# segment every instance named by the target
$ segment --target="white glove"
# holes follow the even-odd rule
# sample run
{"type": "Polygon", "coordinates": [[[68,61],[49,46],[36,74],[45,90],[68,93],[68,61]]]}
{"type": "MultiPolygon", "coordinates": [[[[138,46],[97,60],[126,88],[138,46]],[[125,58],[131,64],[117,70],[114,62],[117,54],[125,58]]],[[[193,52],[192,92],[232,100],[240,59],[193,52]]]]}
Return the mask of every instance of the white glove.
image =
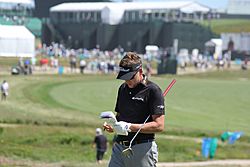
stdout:
{"type": "Polygon", "coordinates": [[[132,131],[129,129],[131,125],[131,123],[129,123],[122,121],[118,121],[120,122],[116,122],[113,127],[115,132],[119,135],[123,135],[127,136],[129,131],[130,132],[132,131]]]}

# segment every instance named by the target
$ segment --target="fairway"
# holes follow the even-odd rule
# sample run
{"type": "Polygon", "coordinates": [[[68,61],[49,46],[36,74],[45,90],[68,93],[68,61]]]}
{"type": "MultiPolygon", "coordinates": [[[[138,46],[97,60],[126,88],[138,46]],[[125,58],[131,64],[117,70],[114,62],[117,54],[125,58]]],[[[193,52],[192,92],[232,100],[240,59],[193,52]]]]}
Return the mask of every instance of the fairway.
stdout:
{"type": "MultiPolygon", "coordinates": [[[[101,127],[103,122],[99,118],[100,112],[109,110],[113,111],[115,104],[117,90],[122,81],[116,80],[114,75],[66,75],[62,76],[52,75],[36,75],[32,76],[0,76],[9,81],[10,87],[10,95],[7,101],[0,103],[0,120],[2,124],[15,126],[15,128],[8,126],[2,127],[0,135],[1,139],[0,148],[1,146],[0,156],[17,157],[20,159],[29,159],[47,162],[59,162],[63,161],[75,163],[91,162],[95,161],[94,152],[90,147],[96,127],[101,127]],[[49,149],[54,156],[47,156],[49,149]]],[[[177,82],[165,98],[165,103],[167,107],[165,130],[159,137],[158,141],[160,154],[159,161],[187,161],[204,160],[196,153],[200,148],[200,144],[197,144],[194,139],[201,139],[201,137],[218,137],[225,131],[244,131],[244,136],[241,142],[237,143],[235,151],[231,150],[231,146],[223,145],[218,149],[218,155],[215,157],[219,159],[236,158],[250,158],[247,150],[250,150],[250,130],[249,126],[250,118],[250,107],[249,103],[250,95],[250,72],[235,71],[237,72],[217,72],[185,76],[178,76],[166,75],[151,77],[151,80],[159,84],[163,91],[173,78],[177,78],[177,82]],[[185,140],[175,141],[164,137],[164,135],[179,136],[178,138],[189,138],[192,140],[185,140]]],[[[110,155],[111,150],[109,150],[105,158],[107,161],[110,155]]],[[[113,134],[107,134],[111,143],[113,134]]]]}
{"type": "MultiPolygon", "coordinates": [[[[193,79],[179,78],[175,86],[166,99],[167,111],[167,126],[176,127],[182,127],[200,130],[221,132],[227,130],[241,130],[248,134],[250,133],[248,122],[250,122],[248,99],[250,98],[250,89],[245,89],[249,86],[249,81],[236,80],[228,81],[212,79],[193,79]]],[[[77,110],[81,111],[85,114],[91,114],[96,115],[96,119],[98,119],[98,114],[102,111],[109,110],[113,110],[116,97],[116,90],[121,82],[119,81],[115,81],[111,78],[104,78],[101,82],[93,81],[79,82],[77,81],[59,85],[50,90],[49,96],[58,103],[73,110],[77,110]]],[[[157,81],[163,90],[171,80],[168,78],[152,78],[156,83],[157,81]]]]}

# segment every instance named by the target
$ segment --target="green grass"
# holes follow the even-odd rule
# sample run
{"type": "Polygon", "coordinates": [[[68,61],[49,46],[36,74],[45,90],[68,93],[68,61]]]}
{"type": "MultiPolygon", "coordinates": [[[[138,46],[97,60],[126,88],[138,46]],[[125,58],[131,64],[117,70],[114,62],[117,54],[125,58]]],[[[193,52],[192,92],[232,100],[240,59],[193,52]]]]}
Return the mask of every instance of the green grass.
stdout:
{"type": "MultiPolygon", "coordinates": [[[[19,76],[0,76],[0,78],[7,79],[10,85],[10,95],[6,102],[0,102],[0,122],[5,123],[12,124],[16,127],[4,127],[0,128],[0,156],[5,156],[23,160],[24,159],[46,162],[51,162],[55,163],[60,162],[73,164],[90,163],[95,163],[95,151],[91,146],[95,131],[95,128],[102,126],[103,121],[98,118],[101,111],[110,110],[114,110],[117,90],[121,82],[112,75],[65,75],[61,76],[53,75],[19,76]]],[[[224,143],[220,143],[216,154],[215,159],[250,159],[250,131],[249,127],[250,117],[250,108],[249,104],[250,94],[250,71],[220,71],[216,72],[184,76],[178,76],[166,75],[156,76],[151,78],[154,82],[158,83],[163,90],[174,77],[178,80],[165,99],[165,102],[167,107],[165,129],[163,133],[157,135],[157,141],[159,148],[159,161],[199,161],[204,160],[200,154],[201,143],[196,141],[200,141],[204,137],[220,137],[221,133],[227,130],[234,131],[244,131],[244,136],[232,146],[224,143]],[[180,138],[180,140],[165,138],[166,135],[172,135],[180,138]]],[[[111,152],[111,146],[106,154],[105,160],[109,159],[111,152]]],[[[110,142],[112,141],[112,134],[107,134],[110,142]]]]}
{"type": "Polygon", "coordinates": [[[231,33],[229,32],[235,33],[246,32],[250,32],[250,20],[248,19],[214,19],[210,21],[204,21],[200,23],[205,26],[210,26],[212,31],[217,34],[219,35],[221,33],[231,33]]]}

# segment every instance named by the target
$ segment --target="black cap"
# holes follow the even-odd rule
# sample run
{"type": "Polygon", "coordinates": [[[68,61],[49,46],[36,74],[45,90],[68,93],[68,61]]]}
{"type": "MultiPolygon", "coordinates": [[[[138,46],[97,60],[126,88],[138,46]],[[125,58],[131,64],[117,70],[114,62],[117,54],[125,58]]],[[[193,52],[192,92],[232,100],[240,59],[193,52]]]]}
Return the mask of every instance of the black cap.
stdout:
{"type": "Polygon", "coordinates": [[[134,64],[130,67],[126,67],[120,66],[119,72],[117,78],[115,79],[127,80],[131,80],[133,76],[137,73],[141,66],[141,63],[137,63],[139,64],[134,64]]]}

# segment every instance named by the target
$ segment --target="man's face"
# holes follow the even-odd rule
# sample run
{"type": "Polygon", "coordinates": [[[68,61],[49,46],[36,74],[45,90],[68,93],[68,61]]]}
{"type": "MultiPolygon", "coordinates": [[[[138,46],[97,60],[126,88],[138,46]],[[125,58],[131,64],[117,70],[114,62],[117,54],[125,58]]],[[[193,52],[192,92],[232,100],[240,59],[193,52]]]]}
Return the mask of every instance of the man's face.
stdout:
{"type": "Polygon", "coordinates": [[[133,76],[131,80],[126,80],[125,82],[128,86],[130,88],[134,88],[137,84],[141,82],[141,72],[142,74],[141,70],[142,69],[138,70],[138,72],[133,76]]]}

